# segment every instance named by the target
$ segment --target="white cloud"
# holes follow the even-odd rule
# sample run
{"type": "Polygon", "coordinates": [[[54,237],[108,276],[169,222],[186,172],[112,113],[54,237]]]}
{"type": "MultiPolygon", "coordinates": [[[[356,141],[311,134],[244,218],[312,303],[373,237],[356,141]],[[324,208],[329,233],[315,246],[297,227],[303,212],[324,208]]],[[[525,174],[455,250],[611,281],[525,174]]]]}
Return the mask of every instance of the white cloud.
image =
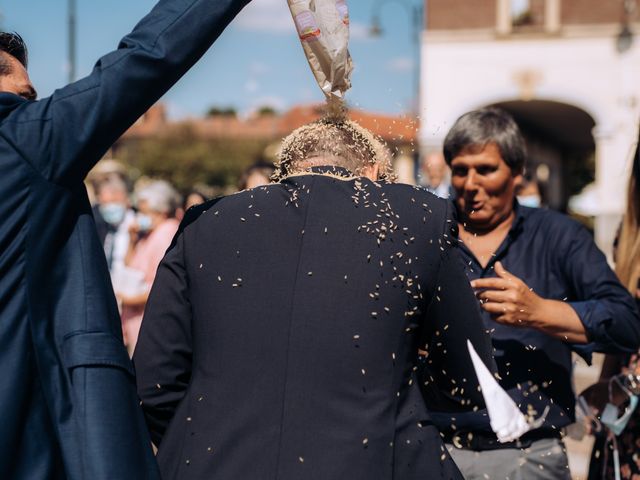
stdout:
{"type": "MultiPolygon", "coordinates": [[[[240,14],[234,22],[235,26],[243,30],[255,32],[278,34],[294,34],[295,30],[295,26],[289,9],[285,0],[253,0],[240,14]]],[[[370,26],[352,20],[350,26],[350,36],[352,40],[359,41],[366,41],[371,39],[369,32],[370,26]]]]}
{"type": "Polygon", "coordinates": [[[169,119],[174,120],[179,120],[190,117],[192,112],[189,111],[182,103],[173,101],[165,98],[162,101],[166,108],[167,114],[169,119]]]}
{"type": "Polygon", "coordinates": [[[244,88],[247,93],[254,94],[258,92],[261,88],[261,78],[267,75],[271,72],[270,66],[258,60],[254,60],[249,63],[248,68],[248,72],[247,79],[244,85],[244,88]]]}
{"type": "Polygon", "coordinates": [[[267,64],[260,61],[253,60],[249,65],[249,73],[255,76],[259,76],[264,75],[271,72],[271,67],[267,64]]]}
{"type": "Polygon", "coordinates": [[[390,60],[386,65],[387,70],[400,73],[408,72],[413,70],[414,66],[414,60],[408,57],[397,57],[390,60]]]}
{"type": "Polygon", "coordinates": [[[245,83],[244,87],[246,92],[251,93],[255,93],[260,89],[260,85],[257,80],[253,79],[248,79],[245,83]]]}
{"type": "Polygon", "coordinates": [[[288,103],[284,98],[277,96],[264,96],[256,101],[255,103],[259,103],[263,105],[269,105],[277,109],[283,109],[287,107],[288,103]]]}
{"type": "Polygon", "coordinates": [[[285,0],[253,0],[240,14],[234,24],[241,29],[256,32],[279,33],[290,33],[295,31],[295,29],[289,9],[285,0]]]}
{"type": "Polygon", "coordinates": [[[298,90],[297,96],[299,101],[305,103],[316,102],[320,101],[323,97],[322,91],[318,88],[305,87],[298,90]]]}
{"type": "Polygon", "coordinates": [[[284,111],[288,106],[288,102],[284,98],[277,96],[270,96],[268,95],[266,96],[257,97],[252,99],[248,109],[249,113],[255,112],[257,110],[262,107],[267,106],[271,107],[279,111],[284,111]]]}
{"type": "Polygon", "coordinates": [[[369,41],[373,39],[373,38],[370,32],[371,27],[365,24],[351,21],[350,26],[350,36],[351,40],[358,41],[369,41]]]}

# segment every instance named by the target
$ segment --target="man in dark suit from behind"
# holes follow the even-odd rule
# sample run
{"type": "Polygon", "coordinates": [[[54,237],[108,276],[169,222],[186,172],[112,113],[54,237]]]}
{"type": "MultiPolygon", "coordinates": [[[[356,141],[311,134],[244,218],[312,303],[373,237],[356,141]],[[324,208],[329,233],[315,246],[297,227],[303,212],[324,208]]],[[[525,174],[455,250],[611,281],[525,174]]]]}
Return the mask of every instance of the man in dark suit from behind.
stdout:
{"type": "Polygon", "coordinates": [[[27,50],[20,36],[0,32],[0,250],[0,411],[3,417],[0,432],[0,479],[86,480],[142,480],[159,478],[136,395],[132,368],[123,345],[119,315],[103,251],[97,236],[83,179],[111,145],[199,59],[248,0],[163,0],[120,42],[118,49],[101,58],[89,76],[54,92],[50,97],[38,100],[27,71],[27,50]]]}
{"type": "Polygon", "coordinates": [[[134,360],[138,376],[138,390],[164,479],[253,479],[304,480],[462,478],[447,453],[422,398],[416,374],[419,348],[426,350],[429,375],[439,407],[452,412],[470,410],[483,404],[465,343],[470,339],[486,363],[492,365],[489,340],[480,324],[479,309],[457,255],[457,226],[448,203],[422,189],[392,183],[390,159],[381,142],[353,122],[326,120],[300,128],[284,142],[276,183],[215,200],[189,211],[158,272],[147,307],[134,360]]]}

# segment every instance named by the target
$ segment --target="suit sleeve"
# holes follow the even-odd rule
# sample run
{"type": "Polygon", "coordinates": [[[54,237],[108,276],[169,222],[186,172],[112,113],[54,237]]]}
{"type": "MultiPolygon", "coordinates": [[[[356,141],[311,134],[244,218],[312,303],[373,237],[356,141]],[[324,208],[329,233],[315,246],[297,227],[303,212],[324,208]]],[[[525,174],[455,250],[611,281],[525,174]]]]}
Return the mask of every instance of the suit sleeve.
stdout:
{"type": "Polygon", "coordinates": [[[120,43],[118,49],[101,58],[90,75],[55,92],[51,97],[35,102],[27,102],[18,108],[3,125],[3,132],[25,158],[50,181],[71,186],[83,178],[114,142],[173,85],[177,82],[206,51],[236,15],[251,0],[161,0],[155,7],[120,43]]]}
{"type": "Polygon", "coordinates": [[[433,411],[448,412],[463,412],[483,407],[484,402],[470,356],[468,352],[467,339],[471,342],[480,357],[492,373],[496,374],[497,370],[492,353],[491,339],[483,324],[478,302],[471,288],[465,273],[459,252],[456,220],[449,205],[443,236],[444,240],[433,297],[427,311],[422,347],[426,353],[422,358],[421,376],[423,393],[428,407],[433,411]]]}
{"type": "Polygon", "coordinates": [[[138,342],[133,359],[137,377],[137,387],[142,407],[153,442],[158,447],[178,405],[184,396],[190,380],[192,364],[192,342],[191,325],[192,311],[188,293],[188,280],[184,260],[184,235],[179,233],[170,249],[160,264],[146,307],[138,342]]]}

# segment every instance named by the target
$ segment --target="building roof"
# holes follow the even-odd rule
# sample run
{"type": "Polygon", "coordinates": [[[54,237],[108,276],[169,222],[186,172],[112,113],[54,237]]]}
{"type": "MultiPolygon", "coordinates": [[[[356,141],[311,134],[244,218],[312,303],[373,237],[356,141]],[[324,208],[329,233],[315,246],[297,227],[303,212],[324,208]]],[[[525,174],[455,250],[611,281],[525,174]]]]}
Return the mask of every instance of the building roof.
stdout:
{"type": "MultiPolygon", "coordinates": [[[[194,118],[173,122],[167,119],[165,108],[161,103],[153,107],[123,135],[123,140],[148,138],[167,135],[181,128],[191,128],[195,134],[204,138],[260,139],[273,140],[285,137],[298,127],[322,118],[323,112],[323,105],[298,105],[281,115],[255,115],[245,119],[229,115],[220,115],[202,118],[194,118]]],[[[418,123],[414,118],[407,116],[392,116],[356,110],[350,110],[349,117],[388,142],[396,144],[406,144],[415,142],[417,138],[418,123]]]]}

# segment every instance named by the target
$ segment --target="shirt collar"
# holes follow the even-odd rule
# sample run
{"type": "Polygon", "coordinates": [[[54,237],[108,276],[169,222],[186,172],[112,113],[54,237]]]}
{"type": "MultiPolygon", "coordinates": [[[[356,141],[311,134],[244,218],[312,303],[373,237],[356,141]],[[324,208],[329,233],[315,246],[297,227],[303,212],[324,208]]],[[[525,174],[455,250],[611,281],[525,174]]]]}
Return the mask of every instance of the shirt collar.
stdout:
{"type": "Polygon", "coordinates": [[[523,225],[526,220],[528,213],[525,208],[518,203],[517,199],[514,198],[513,209],[515,216],[514,221],[509,231],[509,235],[517,235],[521,233],[523,229],[523,225]]]}
{"type": "Polygon", "coordinates": [[[527,213],[523,207],[519,205],[516,199],[514,199],[513,209],[515,217],[507,236],[497,249],[494,256],[486,267],[488,268],[492,267],[495,262],[501,260],[506,253],[506,252],[512,244],[524,230],[524,224],[526,220],[527,213]]]}
{"type": "MultiPolygon", "coordinates": [[[[495,262],[502,259],[511,245],[524,230],[524,225],[529,214],[530,209],[520,206],[514,197],[513,209],[515,216],[514,220],[506,237],[494,253],[494,255],[483,270],[486,271],[492,269],[495,262]]],[[[465,250],[467,254],[477,263],[479,263],[471,251],[460,241],[461,248],[465,250]]]]}
{"type": "Polygon", "coordinates": [[[346,168],[337,166],[325,165],[327,166],[321,166],[311,167],[308,172],[319,174],[326,174],[347,177],[353,177],[355,176],[351,171],[346,168]]]}
{"type": "Polygon", "coordinates": [[[348,180],[352,179],[359,178],[359,176],[355,174],[348,169],[343,167],[328,165],[324,166],[315,166],[307,169],[303,171],[297,172],[287,176],[287,178],[309,175],[321,175],[333,177],[348,180]]]}

